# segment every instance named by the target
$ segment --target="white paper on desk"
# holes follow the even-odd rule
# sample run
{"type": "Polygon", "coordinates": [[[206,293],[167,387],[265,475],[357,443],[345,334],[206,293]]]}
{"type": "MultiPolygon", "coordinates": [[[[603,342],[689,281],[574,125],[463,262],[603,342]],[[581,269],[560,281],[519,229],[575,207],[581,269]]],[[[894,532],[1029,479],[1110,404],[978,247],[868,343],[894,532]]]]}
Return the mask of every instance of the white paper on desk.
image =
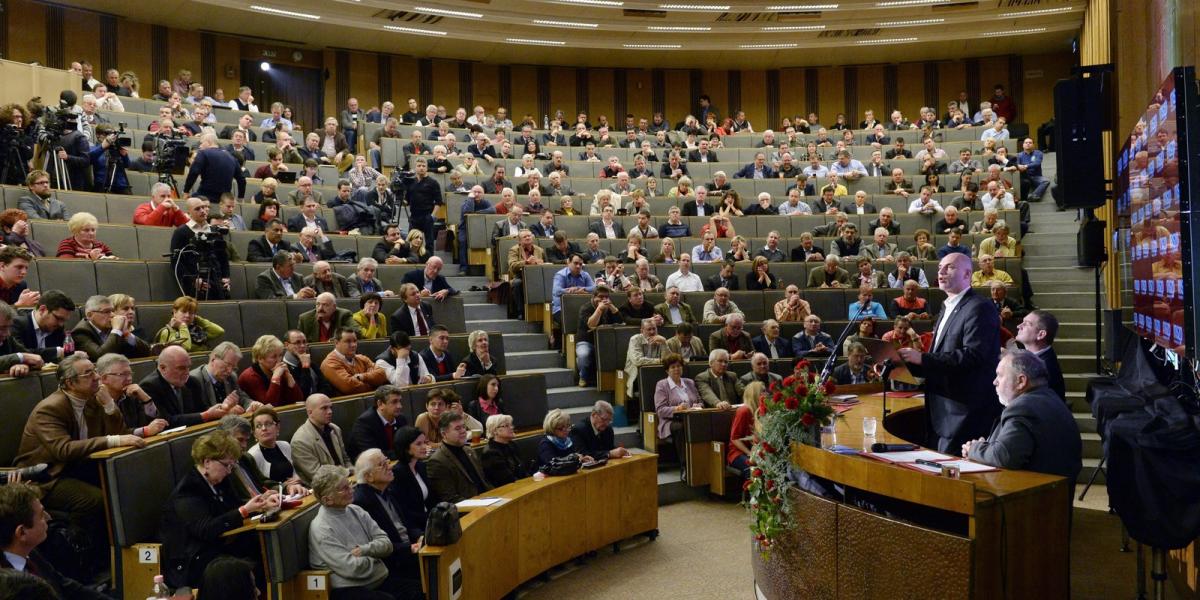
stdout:
{"type": "Polygon", "coordinates": [[[459,510],[486,507],[494,504],[500,502],[501,498],[497,497],[484,497],[480,498],[466,499],[455,504],[459,510]]]}
{"type": "Polygon", "coordinates": [[[999,470],[995,467],[963,459],[944,461],[940,464],[959,468],[960,473],[972,473],[996,471],[999,470]]]}
{"type": "Polygon", "coordinates": [[[917,450],[915,451],[909,451],[878,453],[872,452],[865,453],[866,455],[889,462],[898,463],[915,463],[918,459],[932,461],[940,461],[953,459],[955,457],[930,450],[917,450]]]}
{"type": "MultiPolygon", "coordinates": [[[[905,463],[905,467],[912,467],[922,471],[940,475],[941,473],[941,466],[936,467],[921,463],[914,463],[905,463]]],[[[945,463],[939,463],[940,465],[945,463]]]]}
{"type": "Polygon", "coordinates": [[[183,431],[188,427],[186,426],[177,426],[177,427],[164,430],[158,434],[161,435],[170,434],[183,431]]]}
{"type": "Polygon", "coordinates": [[[631,455],[647,455],[652,453],[642,448],[633,447],[635,448],[625,448],[631,455]]]}

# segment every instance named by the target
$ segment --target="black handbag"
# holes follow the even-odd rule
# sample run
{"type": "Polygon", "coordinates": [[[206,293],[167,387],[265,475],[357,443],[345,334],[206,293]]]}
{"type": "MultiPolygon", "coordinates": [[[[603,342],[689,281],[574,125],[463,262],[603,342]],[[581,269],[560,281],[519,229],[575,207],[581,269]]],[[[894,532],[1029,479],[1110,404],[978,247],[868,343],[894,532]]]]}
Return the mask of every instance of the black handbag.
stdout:
{"type": "Polygon", "coordinates": [[[462,537],[462,532],[458,510],[455,504],[447,502],[440,502],[430,510],[424,535],[426,544],[432,546],[447,546],[455,543],[462,537]]]}
{"type": "Polygon", "coordinates": [[[541,471],[548,476],[562,476],[576,473],[582,467],[578,454],[573,454],[566,457],[557,457],[552,459],[541,471]]]}

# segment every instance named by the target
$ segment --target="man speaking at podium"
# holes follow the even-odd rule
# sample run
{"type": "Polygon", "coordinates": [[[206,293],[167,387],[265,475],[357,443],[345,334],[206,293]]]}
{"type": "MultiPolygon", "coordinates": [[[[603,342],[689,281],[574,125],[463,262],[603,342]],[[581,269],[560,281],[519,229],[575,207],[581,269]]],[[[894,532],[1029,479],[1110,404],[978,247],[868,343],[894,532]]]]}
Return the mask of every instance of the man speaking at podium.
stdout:
{"type": "Polygon", "coordinates": [[[963,442],[987,436],[995,419],[1002,410],[992,382],[999,357],[999,315],[987,299],[975,293],[970,287],[972,264],[970,256],[953,252],[940,261],[937,275],[939,286],[948,296],[934,326],[933,337],[929,352],[903,347],[899,352],[914,374],[925,378],[926,446],[947,454],[958,455],[963,442]]]}

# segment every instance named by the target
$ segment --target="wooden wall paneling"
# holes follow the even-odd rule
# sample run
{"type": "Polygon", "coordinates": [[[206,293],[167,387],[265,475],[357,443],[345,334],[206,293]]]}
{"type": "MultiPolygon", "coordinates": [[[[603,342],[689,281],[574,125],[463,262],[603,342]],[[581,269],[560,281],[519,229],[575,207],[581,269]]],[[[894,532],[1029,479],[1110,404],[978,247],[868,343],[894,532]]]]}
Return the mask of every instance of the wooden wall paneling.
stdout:
{"type": "Polygon", "coordinates": [[[652,86],[651,91],[652,113],[666,112],[666,83],[665,72],[661,69],[654,69],[651,73],[652,86]]]}
{"type": "MultiPolygon", "coordinates": [[[[777,69],[766,71],[766,85],[765,89],[766,97],[766,120],[768,123],[773,122],[781,122],[781,116],[780,106],[781,98],[781,71],[777,69]]],[[[752,121],[748,121],[748,114],[746,120],[752,124],[752,121]]]]}
{"type": "MultiPolygon", "coordinates": [[[[153,36],[152,32],[153,28],[147,24],[123,19],[117,21],[117,36],[119,48],[118,57],[119,61],[116,66],[123,72],[132,70],[138,77],[140,90],[139,95],[144,98],[148,98],[156,93],[157,81],[153,75],[152,55],[154,51],[151,41],[153,36]]],[[[227,95],[230,89],[226,88],[227,95]]]]}
{"type": "MultiPolygon", "coordinates": [[[[703,70],[702,75],[702,94],[709,95],[712,105],[716,107],[720,118],[727,117],[734,108],[730,105],[729,92],[729,71],[721,70],[703,70]]],[[[697,109],[699,105],[698,94],[693,103],[697,109]]]]}
{"type": "Polygon", "coordinates": [[[419,101],[423,111],[425,106],[432,104],[437,104],[434,97],[433,72],[433,63],[432,59],[424,58],[417,61],[417,74],[419,101]]]}
{"type": "Polygon", "coordinates": [[[864,112],[869,109],[873,111],[876,119],[882,121],[886,120],[887,113],[886,109],[884,80],[885,70],[884,65],[864,65],[856,67],[858,108],[856,114],[849,117],[856,127],[863,119],[864,112]]]}
{"type": "Polygon", "coordinates": [[[819,118],[819,122],[827,126],[834,122],[836,114],[844,111],[845,101],[844,70],[841,66],[817,68],[817,88],[819,92],[817,105],[811,110],[816,111],[819,118]]]}
{"type": "Polygon", "coordinates": [[[669,124],[673,126],[684,118],[692,110],[692,98],[690,94],[690,88],[689,71],[674,69],[664,71],[664,92],[665,116],[669,124]]]}
{"type": "Polygon", "coordinates": [[[431,67],[432,83],[432,92],[431,103],[446,107],[447,115],[452,118],[458,106],[459,94],[458,61],[433,59],[431,67]]]}
{"type": "MultiPolygon", "coordinates": [[[[344,90],[340,90],[336,99],[337,113],[331,113],[336,116],[345,106],[346,102],[351,97],[357,98],[360,108],[366,110],[381,103],[377,82],[378,66],[378,55],[373,53],[347,52],[347,62],[348,74],[345,80],[349,86],[344,90]]],[[[342,68],[340,61],[336,67],[342,68]]]]}
{"type": "MultiPolygon", "coordinates": [[[[110,68],[119,68],[118,46],[117,17],[110,15],[100,15],[99,20],[100,25],[97,32],[101,47],[101,54],[100,65],[96,65],[98,73],[103,72],[110,68]]],[[[102,81],[106,79],[103,75],[96,77],[102,81]]]]}
{"type": "Polygon", "coordinates": [[[425,103],[422,103],[420,96],[419,75],[417,59],[410,56],[397,56],[393,55],[388,57],[391,64],[391,88],[389,97],[396,105],[397,113],[407,112],[407,100],[412,97],[418,100],[418,112],[423,114],[425,103]]]}
{"type": "Polygon", "coordinates": [[[193,80],[198,79],[201,73],[200,52],[200,33],[195,31],[173,29],[168,29],[168,75],[166,79],[173,81],[180,70],[187,69],[193,73],[193,80]]]}
{"type": "Polygon", "coordinates": [[[687,113],[695,116],[699,111],[699,96],[705,92],[703,72],[699,69],[689,69],[688,72],[689,89],[688,96],[689,101],[687,113]]]}
{"type": "Polygon", "coordinates": [[[48,65],[54,67],[67,68],[72,61],[88,61],[94,66],[94,76],[101,80],[103,74],[99,39],[100,14],[75,10],[59,7],[59,12],[51,8],[51,15],[62,14],[62,34],[49,36],[51,42],[62,46],[63,62],[59,65],[48,65]]]}
{"type": "Polygon", "coordinates": [[[882,83],[884,97],[882,110],[875,110],[875,119],[884,123],[888,122],[890,113],[900,105],[899,86],[898,82],[899,74],[899,70],[897,65],[884,65],[882,83]]]}
{"type": "Polygon", "coordinates": [[[968,92],[970,104],[970,111],[972,115],[965,115],[969,120],[973,115],[974,112],[978,111],[979,104],[982,100],[991,96],[991,90],[984,91],[980,69],[980,61],[976,58],[970,58],[965,61],[964,66],[966,83],[965,88],[968,92]]]}
{"type": "Polygon", "coordinates": [[[473,115],[473,106],[479,102],[475,97],[474,88],[473,67],[471,61],[457,61],[457,74],[459,86],[457,105],[465,108],[468,116],[473,115]]]}
{"type": "MultiPolygon", "coordinates": [[[[511,67],[510,75],[512,94],[509,109],[510,117],[516,126],[526,113],[533,115],[538,127],[542,127],[543,119],[549,112],[547,95],[547,106],[541,106],[542,102],[539,97],[542,89],[542,82],[539,77],[544,68],[530,65],[515,65],[511,67]]],[[[546,81],[548,85],[548,68],[546,81]]]]}
{"type": "Polygon", "coordinates": [[[940,94],[939,85],[939,71],[938,64],[934,62],[926,62],[923,67],[924,82],[923,99],[922,105],[933,108],[936,114],[938,107],[940,94]]]}
{"type": "MultiPolygon", "coordinates": [[[[213,91],[219,86],[224,92],[227,100],[233,100],[238,94],[238,90],[241,84],[241,43],[237,38],[226,36],[216,36],[216,42],[214,55],[215,65],[215,81],[209,84],[213,86],[213,91]],[[228,73],[228,67],[232,67],[232,77],[228,73]]],[[[142,77],[141,84],[143,90],[150,89],[151,93],[142,93],[143,98],[153,95],[153,90],[157,83],[153,82],[148,89],[146,80],[142,77]]],[[[129,53],[122,53],[122,64],[124,64],[129,53]]],[[[305,51],[319,57],[321,53],[314,51],[305,51]]],[[[264,108],[260,104],[260,109],[264,108]]]]}
{"type": "Polygon", "coordinates": [[[808,113],[813,112],[817,112],[819,117],[819,112],[823,91],[820,86],[820,73],[823,69],[812,67],[806,67],[804,71],[805,93],[803,110],[796,114],[803,114],[807,120],[808,113]]]}
{"type": "MultiPolygon", "coordinates": [[[[901,110],[906,120],[911,122],[919,118],[919,109],[922,105],[924,100],[924,63],[902,63],[897,66],[897,105],[888,107],[889,112],[893,109],[901,110]]],[[[880,120],[885,122],[889,119],[886,113],[880,120]]]]}
{"type": "MultiPolygon", "coordinates": [[[[742,79],[742,70],[730,70],[728,72],[726,85],[724,86],[727,91],[726,106],[724,117],[733,118],[739,110],[743,110],[743,102],[741,93],[742,79]]],[[[778,83],[778,74],[776,71],[775,75],[776,91],[778,83]]]]}
{"type": "Polygon", "coordinates": [[[649,122],[654,111],[651,75],[651,71],[647,69],[625,69],[626,83],[626,110],[639,118],[646,118],[649,122]]]}
{"type": "Polygon", "coordinates": [[[947,102],[957,99],[958,93],[966,88],[965,65],[964,61],[940,61],[938,65],[938,98],[936,107],[939,118],[945,114],[947,102]]]}
{"type": "Polygon", "coordinates": [[[579,112],[587,113],[588,121],[594,124],[596,114],[591,110],[590,103],[590,82],[589,69],[585,68],[575,68],[576,104],[572,116],[569,121],[572,125],[576,122],[575,118],[579,112]]]}
{"type": "Polygon", "coordinates": [[[774,127],[767,112],[768,100],[767,94],[768,90],[766,71],[760,70],[742,71],[742,107],[747,113],[747,118],[754,127],[756,132],[767,128],[774,127]]]}
{"type": "Polygon", "coordinates": [[[613,106],[613,117],[612,121],[614,130],[618,132],[626,130],[625,121],[625,115],[630,114],[628,108],[628,82],[627,69],[623,68],[614,68],[612,72],[613,106]]]}
{"type": "MultiPolygon", "coordinates": [[[[844,102],[842,112],[845,114],[847,122],[853,125],[855,117],[859,113],[858,104],[858,70],[856,66],[847,66],[844,71],[843,78],[844,102]]],[[[828,121],[832,123],[837,121],[828,121]]]]}
{"type": "MultiPolygon", "coordinates": [[[[1024,63],[1022,57],[1018,55],[1010,55],[1008,58],[1008,85],[1006,89],[1009,96],[1013,98],[1018,107],[1025,106],[1024,87],[1023,83],[1024,77],[1024,63]]],[[[1019,112],[1018,118],[1022,118],[1019,112]]]]}
{"type": "MultiPolygon", "coordinates": [[[[200,36],[200,71],[195,77],[205,88],[204,93],[209,96],[213,95],[218,86],[216,82],[217,73],[216,56],[216,36],[210,32],[202,32],[200,36]]],[[[236,95],[229,95],[227,99],[232,99],[236,95]]]]}
{"type": "Polygon", "coordinates": [[[0,59],[9,59],[9,22],[10,18],[8,5],[0,0],[0,59]]]}
{"type": "Polygon", "coordinates": [[[623,115],[619,116],[613,113],[614,103],[614,92],[612,84],[613,76],[613,69],[605,68],[588,68],[587,73],[587,81],[588,95],[586,107],[591,122],[596,126],[600,115],[606,116],[610,125],[615,126],[623,121],[623,115]]]}
{"type": "Polygon", "coordinates": [[[495,65],[491,65],[480,63],[472,63],[473,75],[473,98],[470,102],[471,106],[467,106],[468,114],[472,112],[474,105],[482,105],[488,113],[494,114],[497,107],[501,105],[500,96],[501,79],[500,74],[500,68],[495,65]]]}
{"type": "Polygon", "coordinates": [[[496,70],[498,88],[497,91],[497,107],[505,107],[509,114],[510,119],[512,116],[512,71],[510,65],[500,65],[496,70]]]}
{"type": "MultiPolygon", "coordinates": [[[[338,114],[336,97],[336,82],[337,78],[335,72],[337,68],[336,57],[336,51],[326,49],[322,51],[324,64],[328,66],[324,78],[323,102],[324,114],[338,114]]],[[[270,108],[262,104],[261,100],[258,102],[260,110],[270,108]]]]}
{"type": "Polygon", "coordinates": [[[577,88],[575,79],[576,75],[575,69],[567,67],[550,67],[550,117],[554,118],[555,113],[559,111],[563,112],[564,129],[574,125],[577,106],[576,92],[577,88]]]}
{"type": "MultiPolygon", "coordinates": [[[[385,54],[380,53],[376,55],[376,70],[377,74],[376,79],[377,94],[379,102],[378,106],[382,107],[383,103],[387,101],[392,101],[394,106],[397,104],[392,93],[392,62],[389,56],[385,54]]],[[[406,105],[401,100],[393,114],[400,114],[406,111],[406,105]]]]}
{"type": "Polygon", "coordinates": [[[170,81],[172,77],[170,70],[169,29],[158,25],[151,25],[150,46],[151,74],[152,83],[151,87],[157,94],[158,82],[164,80],[170,81]]]}
{"type": "Polygon", "coordinates": [[[1069,77],[1074,63],[1074,58],[1068,54],[1054,54],[1050,55],[1035,55],[1024,58],[1025,70],[1022,75],[1023,101],[1018,104],[1018,119],[1029,124],[1031,134],[1036,134],[1037,127],[1053,117],[1053,87],[1058,80],[1069,77]],[[1026,74],[1039,75],[1032,78],[1025,78],[1026,74]]]}
{"type": "Polygon", "coordinates": [[[8,52],[4,58],[19,62],[36,62],[48,66],[47,51],[46,20],[47,6],[27,0],[4,0],[7,17],[8,52]]]}
{"type": "MultiPolygon", "coordinates": [[[[756,132],[768,128],[779,129],[781,120],[785,117],[790,118],[798,114],[806,114],[805,105],[806,95],[804,75],[805,69],[801,68],[786,68],[780,70],[780,116],[771,123],[764,120],[767,115],[760,113],[758,117],[759,121],[751,121],[756,127],[756,132]]],[[[752,106],[748,100],[750,96],[746,95],[747,101],[745,106],[752,106]]]]}
{"type": "Polygon", "coordinates": [[[1010,75],[1008,57],[1004,56],[979,58],[980,79],[980,100],[990,99],[993,94],[993,86],[998,83],[1005,85],[1007,90],[1012,87],[1012,83],[1009,79],[1010,75]]]}

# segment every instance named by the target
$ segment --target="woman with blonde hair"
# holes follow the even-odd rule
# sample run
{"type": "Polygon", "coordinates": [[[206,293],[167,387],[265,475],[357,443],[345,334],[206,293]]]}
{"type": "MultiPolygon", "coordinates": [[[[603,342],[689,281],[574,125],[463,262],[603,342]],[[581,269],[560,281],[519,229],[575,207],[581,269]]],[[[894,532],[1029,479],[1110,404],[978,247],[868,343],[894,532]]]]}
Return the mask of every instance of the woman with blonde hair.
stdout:
{"type": "Polygon", "coordinates": [[[117,258],[109,247],[96,238],[98,219],[90,213],[80,212],[72,216],[67,224],[71,235],[60,242],[56,254],[57,258],[98,260],[117,258]]]}
{"type": "Polygon", "coordinates": [[[487,444],[480,456],[485,478],[496,487],[530,476],[515,446],[512,442],[515,437],[512,416],[504,414],[494,414],[486,419],[485,429],[487,444]]]}
{"type": "Polygon", "coordinates": [[[572,425],[568,414],[561,409],[551,409],[544,419],[543,424],[544,437],[540,441],[538,447],[538,462],[540,469],[548,466],[554,459],[575,456],[579,458],[582,464],[590,464],[595,460],[592,456],[581,453],[574,446],[569,434],[572,425]]]}
{"type": "Polygon", "coordinates": [[[669,237],[666,237],[661,240],[661,248],[659,254],[655,256],[653,262],[657,263],[674,264],[678,259],[675,249],[675,244],[673,239],[669,237]]]}
{"type": "Polygon", "coordinates": [[[238,376],[238,387],[247,393],[252,399],[271,406],[280,406],[304,401],[304,394],[287,365],[282,359],[285,347],[282,341],[273,335],[263,335],[257,339],[251,349],[252,363],[238,376]]]}
{"type": "Polygon", "coordinates": [[[729,444],[726,457],[727,464],[741,471],[743,479],[748,479],[750,474],[749,459],[756,436],[760,428],[757,418],[760,403],[766,392],[766,388],[761,381],[755,381],[746,386],[743,395],[743,404],[737,408],[731,428],[729,444]]]}
{"type": "Polygon", "coordinates": [[[406,238],[408,250],[407,262],[413,264],[425,264],[431,255],[423,233],[420,229],[414,227],[409,230],[406,238]]]}
{"type": "Polygon", "coordinates": [[[191,296],[182,296],[174,300],[172,316],[169,322],[156,333],[153,343],[164,345],[179,345],[190,353],[208,351],[214,346],[213,342],[224,335],[225,331],[221,326],[197,315],[199,302],[191,296]]]}
{"type": "Polygon", "coordinates": [[[695,192],[692,186],[692,179],[686,175],[681,177],[677,181],[676,186],[670,189],[667,194],[667,198],[684,199],[695,199],[695,192]]]}

